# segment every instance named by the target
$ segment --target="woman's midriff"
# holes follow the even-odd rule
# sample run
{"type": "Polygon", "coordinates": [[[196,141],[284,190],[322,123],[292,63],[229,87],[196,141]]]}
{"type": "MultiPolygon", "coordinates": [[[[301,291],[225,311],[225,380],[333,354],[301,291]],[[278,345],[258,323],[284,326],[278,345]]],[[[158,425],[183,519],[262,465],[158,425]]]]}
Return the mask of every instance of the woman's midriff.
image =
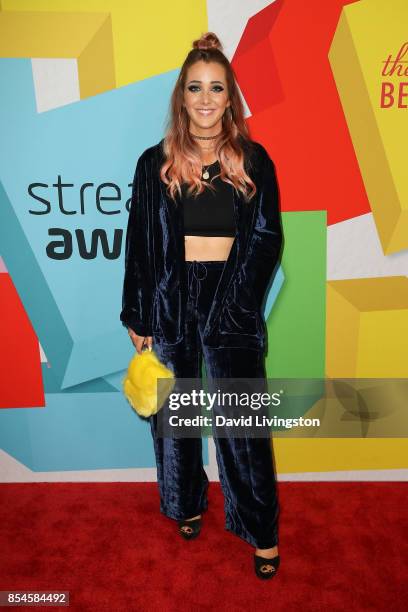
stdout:
{"type": "Polygon", "coordinates": [[[195,260],[200,261],[214,261],[227,260],[235,237],[217,237],[193,236],[185,235],[185,261],[191,261],[195,260]]]}

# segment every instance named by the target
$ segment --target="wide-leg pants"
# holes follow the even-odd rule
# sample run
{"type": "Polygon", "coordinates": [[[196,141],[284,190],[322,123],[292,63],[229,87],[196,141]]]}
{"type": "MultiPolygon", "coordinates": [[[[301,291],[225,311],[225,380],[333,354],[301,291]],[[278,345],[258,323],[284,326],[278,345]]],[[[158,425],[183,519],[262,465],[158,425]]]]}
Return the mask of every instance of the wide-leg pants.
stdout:
{"type": "MultiPolygon", "coordinates": [[[[213,435],[221,487],[224,496],[225,528],[257,548],[269,548],[278,544],[278,522],[279,506],[270,437],[220,437],[213,435]]],[[[200,378],[203,359],[208,378],[265,378],[264,350],[235,347],[227,348],[211,348],[202,343],[202,334],[211,304],[225,261],[185,261],[185,272],[189,289],[185,321],[185,338],[180,344],[168,345],[154,341],[153,347],[160,360],[173,370],[176,377],[200,378]]],[[[157,467],[157,475],[160,498],[160,511],[169,517],[178,520],[192,517],[202,513],[208,508],[207,492],[209,481],[203,466],[201,437],[179,438],[163,437],[158,435],[157,415],[149,416],[157,467]]]]}

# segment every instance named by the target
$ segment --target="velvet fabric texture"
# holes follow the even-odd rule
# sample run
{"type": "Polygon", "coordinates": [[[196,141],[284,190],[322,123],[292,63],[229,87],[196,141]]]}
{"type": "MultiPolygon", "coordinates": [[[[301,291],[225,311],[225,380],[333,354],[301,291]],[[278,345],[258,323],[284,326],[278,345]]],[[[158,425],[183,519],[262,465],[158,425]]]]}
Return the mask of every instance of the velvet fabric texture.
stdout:
{"type": "MultiPolygon", "coordinates": [[[[205,279],[199,280],[203,262],[195,262],[194,269],[186,268],[182,206],[166,195],[166,186],[160,179],[159,170],[164,159],[163,140],[142,152],[136,165],[125,245],[125,272],[120,320],[140,336],[153,336],[153,345],[160,359],[174,371],[176,377],[198,377],[200,370],[200,360],[204,358],[207,375],[217,378],[247,377],[252,378],[265,377],[264,358],[267,347],[266,325],[262,313],[262,304],[278,263],[282,242],[282,232],[279,205],[279,193],[274,164],[263,146],[255,141],[244,141],[245,167],[257,187],[257,194],[248,202],[233,188],[234,210],[237,230],[228,259],[219,266],[205,262],[207,273],[205,279]],[[198,297],[194,293],[194,285],[200,292],[198,297]]],[[[270,442],[267,438],[215,439],[221,484],[225,498],[226,528],[258,548],[269,548],[277,543],[277,522],[278,508],[270,442]]],[[[156,419],[154,415],[151,419],[158,474],[162,512],[174,519],[189,518],[205,510],[208,481],[202,465],[201,452],[201,439],[182,439],[158,438],[156,434],[156,419]]]]}
{"type": "MultiPolygon", "coordinates": [[[[164,160],[162,139],[158,144],[146,149],[139,158],[135,170],[125,246],[125,274],[120,318],[124,326],[129,327],[142,336],[152,336],[163,344],[174,345],[183,341],[187,287],[183,272],[185,258],[183,213],[180,201],[174,202],[166,193],[166,185],[160,180],[159,169],[164,160]]],[[[257,187],[257,193],[248,204],[240,192],[233,191],[237,232],[212,302],[203,334],[203,341],[207,347],[220,348],[243,347],[260,349],[266,346],[265,324],[261,311],[262,303],[278,262],[282,243],[282,232],[279,205],[279,193],[274,165],[264,147],[255,141],[245,141],[245,168],[257,187]]]]}
{"type": "MultiPolygon", "coordinates": [[[[218,437],[214,429],[214,440],[221,487],[224,494],[225,528],[258,548],[269,548],[278,544],[278,519],[279,509],[275,476],[270,438],[250,438],[218,437]]],[[[155,350],[161,362],[173,370],[176,378],[200,378],[203,359],[209,383],[208,389],[212,390],[211,379],[227,377],[265,378],[264,351],[259,349],[236,347],[210,348],[203,343],[203,334],[215,292],[225,266],[223,261],[185,262],[185,277],[188,287],[188,295],[184,328],[184,341],[173,346],[159,342],[155,343],[155,350]]],[[[209,481],[203,466],[201,437],[189,438],[175,438],[159,436],[158,418],[169,418],[162,413],[169,412],[167,403],[160,414],[149,417],[154,444],[160,500],[160,511],[169,517],[178,520],[192,517],[202,513],[208,508],[207,492],[209,481]]],[[[217,408],[216,414],[223,414],[222,406],[217,408]]]]}

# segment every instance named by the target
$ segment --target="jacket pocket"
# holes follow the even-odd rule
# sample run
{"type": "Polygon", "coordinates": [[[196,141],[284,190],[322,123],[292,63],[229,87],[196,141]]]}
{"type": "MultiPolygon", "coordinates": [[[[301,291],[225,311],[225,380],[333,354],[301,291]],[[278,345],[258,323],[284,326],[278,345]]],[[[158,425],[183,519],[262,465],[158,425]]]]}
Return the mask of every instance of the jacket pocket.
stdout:
{"type": "Polygon", "coordinates": [[[234,289],[230,296],[227,297],[222,310],[220,324],[220,330],[222,334],[234,334],[261,337],[264,333],[264,328],[261,314],[258,308],[255,297],[251,293],[245,289],[241,290],[234,289]]]}
{"type": "Polygon", "coordinates": [[[152,326],[153,330],[153,334],[158,341],[167,345],[174,345],[179,343],[184,338],[181,330],[179,313],[181,308],[181,299],[180,295],[174,292],[174,295],[163,292],[157,286],[153,299],[152,326]]]}

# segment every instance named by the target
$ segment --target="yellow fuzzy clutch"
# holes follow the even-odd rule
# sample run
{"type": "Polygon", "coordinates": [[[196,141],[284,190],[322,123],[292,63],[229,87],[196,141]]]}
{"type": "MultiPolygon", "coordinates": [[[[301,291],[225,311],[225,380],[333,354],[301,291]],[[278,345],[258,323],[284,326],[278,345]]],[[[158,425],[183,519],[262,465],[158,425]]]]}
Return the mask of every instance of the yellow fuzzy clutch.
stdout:
{"type": "Polygon", "coordinates": [[[129,364],[127,372],[122,381],[123,392],[128,401],[138,414],[144,417],[148,417],[157,413],[162,406],[174,387],[175,381],[174,373],[163,364],[159,360],[154,350],[143,350],[140,354],[136,352],[129,364]],[[158,386],[157,379],[162,379],[158,386]]]}

